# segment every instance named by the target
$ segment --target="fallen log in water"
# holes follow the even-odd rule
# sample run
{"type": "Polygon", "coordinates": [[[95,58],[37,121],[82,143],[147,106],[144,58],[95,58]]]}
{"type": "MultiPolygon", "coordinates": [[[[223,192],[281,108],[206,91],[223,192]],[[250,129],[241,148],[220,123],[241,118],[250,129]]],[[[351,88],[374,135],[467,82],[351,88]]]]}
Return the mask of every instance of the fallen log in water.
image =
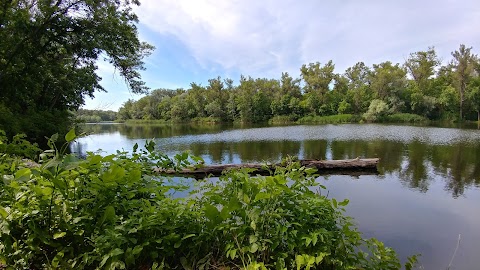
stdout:
{"type": "MultiPolygon", "coordinates": [[[[363,159],[357,158],[358,159],[336,160],[299,160],[300,164],[306,167],[310,167],[318,169],[318,174],[360,175],[369,174],[377,174],[377,165],[380,159],[376,158],[363,159]]],[[[184,169],[180,171],[170,170],[158,170],[159,173],[163,175],[170,175],[192,177],[199,179],[200,178],[204,178],[210,176],[220,176],[224,171],[234,169],[247,168],[254,169],[251,174],[267,175],[278,166],[283,166],[280,164],[268,164],[247,163],[243,164],[228,164],[208,165],[198,168],[188,169],[184,169]]]]}

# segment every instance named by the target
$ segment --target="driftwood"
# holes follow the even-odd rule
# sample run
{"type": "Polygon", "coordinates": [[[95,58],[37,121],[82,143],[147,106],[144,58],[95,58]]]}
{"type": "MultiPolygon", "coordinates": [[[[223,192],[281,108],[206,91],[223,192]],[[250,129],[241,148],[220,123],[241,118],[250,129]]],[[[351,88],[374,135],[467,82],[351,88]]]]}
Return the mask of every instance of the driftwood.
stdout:
{"type": "MultiPolygon", "coordinates": [[[[336,160],[299,160],[300,164],[306,167],[310,167],[318,169],[318,174],[358,175],[375,174],[377,173],[377,165],[380,159],[376,158],[363,159],[357,158],[358,159],[336,160]]],[[[158,170],[159,173],[163,175],[170,175],[192,177],[199,179],[211,176],[220,176],[224,171],[232,169],[247,168],[254,169],[251,174],[267,175],[277,167],[282,165],[280,164],[268,164],[246,163],[244,164],[230,164],[204,165],[203,167],[190,169],[184,169],[180,171],[170,170],[158,170]]]]}

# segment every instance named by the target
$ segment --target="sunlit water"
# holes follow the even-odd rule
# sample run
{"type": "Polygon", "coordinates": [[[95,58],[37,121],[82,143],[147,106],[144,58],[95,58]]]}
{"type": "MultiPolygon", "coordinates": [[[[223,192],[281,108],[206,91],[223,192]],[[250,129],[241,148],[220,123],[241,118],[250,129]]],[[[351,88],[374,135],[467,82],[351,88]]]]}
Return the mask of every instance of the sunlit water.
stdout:
{"type": "Polygon", "coordinates": [[[239,128],[228,126],[201,126],[183,125],[167,126],[110,124],[106,125],[86,125],[86,131],[94,133],[80,140],[71,150],[83,153],[100,149],[105,153],[112,153],[120,149],[131,150],[135,143],[143,145],[146,139],[155,138],[158,150],[170,155],[189,150],[192,154],[203,157],[206,163],[230,163],[276,161],[289,155],[301,158],[336,159],[363,157],[379,157],[381,161],[379,165],[380,175],[369,175],[357,177],[337,176],[320,177],[319,181],[327,186],[329,196],[339,199],[348,198],[351,202],[347,208],[347,213],[354,217],[360,229],[367,237],[374,236],[397,250],[403,259],[410,254],[422,253],[421,263],[425,269],[446,269],[451,260],[460,234],[460,246],[453,260],[451,269],[480,269],[480,147],[480,130],[447,128],[364,124],[336,125],[239,128]]]}

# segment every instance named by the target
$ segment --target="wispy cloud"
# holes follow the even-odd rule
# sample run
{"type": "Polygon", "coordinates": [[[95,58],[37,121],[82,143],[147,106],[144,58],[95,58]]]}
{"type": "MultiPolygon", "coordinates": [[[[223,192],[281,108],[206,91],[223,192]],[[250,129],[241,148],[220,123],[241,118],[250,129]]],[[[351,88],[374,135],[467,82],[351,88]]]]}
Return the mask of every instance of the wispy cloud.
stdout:
{"type": "MultiPolygon", "coordinates": [[[[439,55],[445,62],[449,60],[451,51],[457,49],[461,43],[474,47],[474,51],[478,53],[480,48],[480,5],[477,0],[413,0],[393,1],[371,0],[306,0],[302,1],[284,0],[234,0],[224,1],[202,0],[141,0],[142,5],[135,10],[140,18],[140,38],[156,46],[157,50],[146,60],[147,71],[141,73],[148,86],[155,88],[168,88],[187,87],[191,82],[206,83],[207,79],[218,76],[227,77],[237,80],[240,74],[258,77],[278,78],[284,70],[298,77],[300,65],[318,61],[324,63],[331,59],[336,64],[336,72],[340,73],[357,62],[362,61],[369,65],[388,60],[401,63],[413,52],[426,49],[430,46],[435,46],[439,55]]],[[[129,98],[138,98],[139,96],[121,94],[127,90],[122,79],[112,75],[112,68],[100,63],[100,74],[104,79],[103,83],[110,94],[99,93],[94,101],[88,101],[88,107],[105,100],[115,100],[113,108],[118,107],[129,98]]]]}
{"type": "Polygon", "coordinates": [[[377,0],[361,1],[258,1],[254,0],[230,1],[195,0],[191,1],[163,0],[144,0],[137,12],[142,23],[156,33],[173,35],[185,45],[194,59],[206,70],[218,65],[226,70],[235,69],[244,74],[274,74],[278,76],[281,71],[297,71],[301,64],[318,61],[323,62],[333,59],[340,71],[358,61],[372,62],[386,60],[400,61],[412,51],[424,49],[433,45],[448,53],[457,48],[460,43],[472,44],[480,39],[480,31],[478,31],[480,6],[476,0],[466,1],[431,0],[427,1],[408,0],[404,1],[381,1],[377,0]]]}

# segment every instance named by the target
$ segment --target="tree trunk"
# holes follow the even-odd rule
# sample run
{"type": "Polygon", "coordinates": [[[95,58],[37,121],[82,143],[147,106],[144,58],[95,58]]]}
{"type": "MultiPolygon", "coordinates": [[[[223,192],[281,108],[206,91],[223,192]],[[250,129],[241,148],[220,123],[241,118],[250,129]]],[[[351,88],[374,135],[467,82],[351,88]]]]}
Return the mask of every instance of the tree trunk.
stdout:
{"type": "MultiPolygon", "coordinates": [[[[301,160],[299,161],[302,166],[314,168],[318,169],[318,174],[342,174],[355,175],[374,174],[378,173],[377,166],[379,159],[377,158],[364,159],[356,158],[358,159],[336,160],[301,160]]],[[[204,178],[210,176],[220,176],[225,171],[233,169],[248,168],[253,169],[252,174],[268,175],[272,171],[274,171],[276,166],[282,166],[282,164],[269,164],[248,163],[244,164],[230,164],[206,165],[200,168],[186,169],[180,171],[155,169],[162,175],[172,175],[198,178],[204,178]]]]}

